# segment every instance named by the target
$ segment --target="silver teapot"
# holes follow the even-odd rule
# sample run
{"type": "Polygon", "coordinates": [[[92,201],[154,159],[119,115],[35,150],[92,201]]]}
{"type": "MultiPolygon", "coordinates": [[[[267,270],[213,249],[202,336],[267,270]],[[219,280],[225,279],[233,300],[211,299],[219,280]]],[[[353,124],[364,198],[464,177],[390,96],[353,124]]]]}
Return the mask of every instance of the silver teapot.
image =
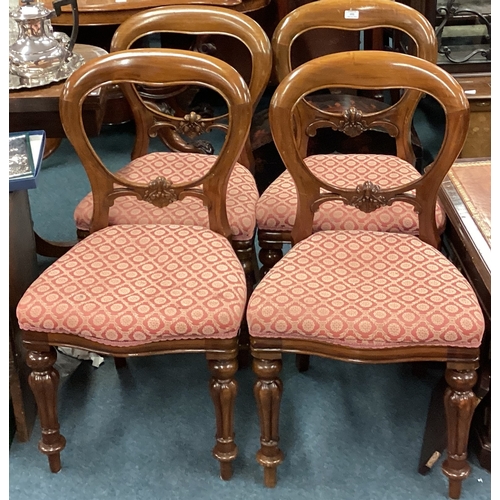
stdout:
{"type": "MultiPolygon", "coordinates": [[[[54,11],[35,0],[21,0],[19,8],[10,12],[9,16],[17,23],[18,33],[17,40],[9,45],[9,73],[25,79],[33,79],[42,84],[60,80],[61,70],[70,63],[73,55],[73,49],[78,33],[78,11],[77,0],[57,0],[53,2],[54,11]],[[54,33],[50,19],[61,14],[61,7],[65,5],[71,5],[73,17],[73,25],[71,37],[63,33],[54,33]]],[[[68,73],[64,69],[61,73],[68,73]]]]}

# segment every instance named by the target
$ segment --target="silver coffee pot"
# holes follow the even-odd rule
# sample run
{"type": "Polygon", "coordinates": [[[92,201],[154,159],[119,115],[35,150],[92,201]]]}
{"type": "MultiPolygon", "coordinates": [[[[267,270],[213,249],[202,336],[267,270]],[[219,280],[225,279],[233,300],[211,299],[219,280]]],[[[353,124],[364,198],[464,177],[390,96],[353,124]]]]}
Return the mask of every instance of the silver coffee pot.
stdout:
{"type": "MultiPolygon", "coordinates": [[[[61,79],[61,75],[68,73],[67,65],[74,66],[73,49],[78,33],[78,11],[77,0],[56,0],[52,3],[54,10],[48,9],[45,5],[34,0],[21,0],[19,8],[12,10],[9,15],[17,23],[18,37],[9,47],[9,71],[12,75],[16,75],[22,79],[32,80],[42,85],[61,79]],[[63,5],[71,5],[73,18],[73,24],[71,38],[63,33],[54,33],[50,19],[59,15],[63,5]]],[[[78,65],[82,62],[78,58],[78,65]]]]}

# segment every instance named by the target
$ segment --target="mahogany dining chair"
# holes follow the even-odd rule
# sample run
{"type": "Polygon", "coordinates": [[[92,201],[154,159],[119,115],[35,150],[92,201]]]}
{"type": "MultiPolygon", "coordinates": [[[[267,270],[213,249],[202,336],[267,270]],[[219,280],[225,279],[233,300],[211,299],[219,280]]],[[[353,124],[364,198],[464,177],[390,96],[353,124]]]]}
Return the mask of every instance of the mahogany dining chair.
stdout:
{"type": "Polygon", "coordinates": [[[61,119],[67,137],[77,153],[90,181],[93,198],[93,211],[88,235],[47,268],[26,291],[17,307],[17,316],[27,351],[27,363],[31,369],[29,381],[37,403],[42,432],[39,448],[48,458],[51,472],[61,470],[60,454],[65,445],[58,418],[57,405],[58,372],[54,366],[57,346],[75,348],[120,358],[178,353],[204,353],[211,373],[210,390],[215,408],[216,440],[213,455],[219,461],[221,479],[230,479],[237,449],[234,439],[233,413],[237,386],[234,376],[237,370],[238,338],[247,298],[244,270],[231,245],[232,232],[226,209],[226,196],[230,177],[245,144],[250,125],[252,110],[251,96],[241,76],[228,64],[210,56],[182,50],[139,49],[103,55],[81,66],[66,80],[60,100],[61,119]],[[82,105],[90,91],[110,85],[120,85],[131,104],[137,126],[144,126],[150,111],[147,102],[137,98],[136,84],[159,88],[193,83],[218,91],[227,104],[228,116],[226,135],[220,154],[205,161],[182,156],[174,158],[171,165],[181,170],[193,166],[188,177],[165,171],[165,161],[160,157],[148,163],[140,178],[108,170],[87,137],[82,118],[82,105]],[[137,199],[161,210],[190,196],[207,207],[208,227],[152,222],[111,225],[109,211],[122,198],[137,199]]]}
{"type": "MultiPolygon", "coordinates": [[[[449,497],[459,499],[462,482],[469,474],[467,447],[471,421],[478,399],[473,391],[477,376],[479,349],[484,331],[484,318],[475,293],[465,277],[439,250],[440,235],[436,221],[436,200],[441,183],[460,152],[466,139],[469,119],[469,105],[463,89],[451,75],[431,62],[410,55],[380,51],[355,51],[323,56],[302,65],[284,77],[273,96],[270,107],[270,124],[276,146],[296,188],[298,198],[296,215],[291,233],[292,248],[263,278],[252,294],[247,309],[247,316],[254,370],[258,378],[254,387],[261,427],[261,446],[256,458],[264,468],[264,481],[269,488],[276,484],[276,469],[284,458],[279,446],[279,410],[283,387],[279,377],[283,353],[314,355],[355,363],[385,363],[431,361],[445,362],[447,387],[444,399],[447,423],[447,457],[441,466],[449,481],[449,497]],[[312,127],[305,99],[308,94],[327,88],[396,89],[403,88],[433,96],[444,110],[446,126],[441,148],[422,176],[396,176],[388,184],[386,171],[381,168],[359,174],[358,159],[344,158],[345,175],[340,179],[321,176],[305,158],[296,137],[312,127]],[[376,218],[394,203],[406,203],[418,216],[418,235],[339,227],[315,232],[315,216],[321,205],[332,201],[376,218]],[[349,167],[357,170],[354,176],[349,176],[349,167]]],[[[362,116],[363,126],[371,126],[377,115],[362,116]]],[[[288,398],[293,397],[293,387],[288,387],[288,398]]]]}

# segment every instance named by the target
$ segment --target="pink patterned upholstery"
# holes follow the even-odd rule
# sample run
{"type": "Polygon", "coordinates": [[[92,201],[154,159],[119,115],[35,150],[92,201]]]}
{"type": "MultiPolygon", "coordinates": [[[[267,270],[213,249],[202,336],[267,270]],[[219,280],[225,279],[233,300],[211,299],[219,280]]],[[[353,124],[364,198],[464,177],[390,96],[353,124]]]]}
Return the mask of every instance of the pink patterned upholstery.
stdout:
{"type": "Polygon", "coordinates": [[[73,334],[104,344],[116,346],[134,346],[163,340],[209,338],[230,338],[236,336],[243,316],[247,293],[244,271],[230,244],[224,237],[207,229],[195,226],[161,225],[121,225],[108,227],[88,236],[55,262],[31,285],[18,304],[17,315],[21,329],[32,331],[73,334]]]}
{"type": "MultiPolygon", "coordinates": [[[[172,224],[208,226],[208,215],[202,201],[191,196],[163,208],[158,208],[146,202],[128,196],[118,198],[109,211],[109,225],[128,224],[172,224]]],[[[148,182],[161,175],[175,183],[184,182],[197,179],[207,172],[216,160],[216,156],[188,153],[171,153],[160,152],[149,154],[134,160],[125,167],[117,172],[119,176],[134,182],[148,182]]],[[[253,176],[243,165],[236,164],[229,180],[227,198],[227,212],[234,240],[248,241],[253,238],[256,223],[255,218],[255,209],[259,194],[253,176]]],[[[91,192],[77,205],[74,214],[77,229],[88,231],[92,217],[93,201],[91,192]]]]}
{"type": "Polygon", "coordinates": [[[460,273],[441,253],[412,235],[362,231],[328,231],[318,232],[294,246],[270,271],[255,289],[248,304],[247,317],[250,335],[256,337],[307,339],[321,342],[358,348],[388,348],[424,345],[433,346],[479,347],[484,329],[484,319],[476,297],[468,282],[460,273]]]}
{"type": "MultiPolygon", "coordinates": [[[[340,155],[329,154],[310,156],[304,160],[309,169],[319,178],[339,187],[352,188],[368,179],[384,188],[403,184],[421,176],[417,170],[407,162],[397,157],[387,155],[363,154],[340,155]]],[[[376,231],[404,233],[418,235],[418,217],[412,206],[406,203],[397,202],[390,206],[381,208],[371,213],[365,213],[354,207],[344,205],[341,201],[324,202],[315,215],[313,231],[333,229],[358,229],[376,231]]],[[[263,193],[257,204],[257,225],[260,230],[279,231],[290,231],[295,221],[296,209],[296,190],[290,173],[286,170],[263,193]]],[[[436,209],[436,222],[440,232],[444,229],[445,221],[444,212],[438,202],[436,209]]]]}

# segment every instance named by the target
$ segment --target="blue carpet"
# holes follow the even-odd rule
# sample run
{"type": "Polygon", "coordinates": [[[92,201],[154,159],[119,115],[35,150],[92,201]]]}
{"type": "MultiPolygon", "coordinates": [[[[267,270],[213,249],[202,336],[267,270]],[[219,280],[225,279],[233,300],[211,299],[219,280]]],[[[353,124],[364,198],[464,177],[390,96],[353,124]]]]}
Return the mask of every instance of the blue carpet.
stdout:
{"type": "MultiPolygon", "coordinates": [[[[440,469],[442,457],[427,476],[420,476],[417,471],[420,450],[431,392],[440,375],[440,370],[432,369],[423,379],[412,375],[410,365],[356,365],[312,357],[310,370],[302,375],[295,370],[293,356],[285,356],[282,377],[284,384],[280,430],[285,460],[278,470],[278,485],[273,491],[263,487],[261,469],[254,459],[259,445],[259,429],[252,387],[254,377],[249,367],[238,371],[239,391],[236,406],[236,441],[240,453],[234,464],[234,478],[227,483],[218,479],[218,463],[211,455],[215,431],[213,406],[209,395],[206,362],[202,355],[171,355],[169,356],[129,359],[127,368],[117,371],[111,359],[95,370],[86,360],[70,375],[62,379],[59,399],[61,431],[67,439],[67,448],[62,452],[63,470],[58,474],[50,474],[46,458],[36,450],[40,431],[38,423],[30,442],[22,444],[14,440],[10,449],[9,495],[11,500],[88,500],[118,498],[125,500],[223,499],[352,500],[430,500],[447,498],[447,481],[440,469]]],[[[66,140],[43,164],[38,187],[29,193],[35,230],[44,238],[56,240],[75,239],[73,209],[89,189],[89,184],[75,154],[66,140]]],[[[104,128],[100,136],[91,140],[95,148],[115,169],[128,162],[133,140],[133,128],[128,124],[104,128]]],[[[471,453],[472,474],[464,483],[462,500],[490,500],[491,476],[478,465],[475,455],[471,453]]],[[[45,267],[51,260],[39,258],[41,267],[45,267]]],[[[429,128],[429,136],[434,136],[436,130],[429,128]]]]}
{"type": "MultiPolygon", "coordinates": [[[[254,459],[259,443],[259,429],[252,389],[254,377],[250,369],[241,369],[237,375],[239,386],[235,416],[236,440],[240,453],[234,464],[234,476],[230,482],[218,479],[218,463],[211,455],[215,430],[213,406],[208,391],[208,373],[203,355],[171,355],[129,359],[127,368],[117,371],[111,358],[96,370],[85,360],[73,374],[63,379],[60,391],[60,427],[67,440],[67,448],[62,452],[63,468],[59,474],[51,474],[45,457],[37,451],[38,425],[30,442],[23,444],[13,441],[10,452],[10,500],[67,500],[120,498],[124,500],[179,499],[302,499],[306,498],[350,500],[359,499],[385,500],[422,499],[446,499],[447,482],[440,470],[441,459],[427,476],[418,475],[417,467],[428,402],[436,377],[431,371],[425,379],[412,376],[410,365],[355,365],[313,357],[310,370],[302,375],[295,370],[293,356],[285,356],[282,377],[284,385],[280,431],[285,460],[278,470],[278,486],[272,491],[263,487],[261,469],[254,459]]],[[[464,484],[463,500],[490,499],[490,477],[471,456],[472,474],[464,484]]]]}

